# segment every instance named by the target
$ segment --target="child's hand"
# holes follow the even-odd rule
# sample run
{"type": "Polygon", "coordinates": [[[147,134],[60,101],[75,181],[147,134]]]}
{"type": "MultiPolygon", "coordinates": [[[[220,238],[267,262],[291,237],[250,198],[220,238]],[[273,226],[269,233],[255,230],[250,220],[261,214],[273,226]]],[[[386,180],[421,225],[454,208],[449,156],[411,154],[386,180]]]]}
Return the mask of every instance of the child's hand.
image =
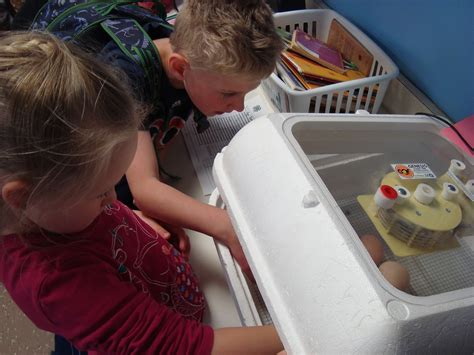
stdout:
{"type": "Polygon", "coordinates": [[[186,259],[190,258],[189,257],[191,247],[189,239],[183,228],[178,227],[167,224],[163,222],[158,223],[158,221],[147,216],[143,214],[143,212],[139,210],[134,210],[134,212],[137,216],[151,227],[159,235],[163,238],[167,240],[177,248],[186,259]],[[164,227],[161,225],[163,223],[164,227]]]}
{"type": "Polygon", "coordinates": [[[222,212],[221,217],[221,221],[224,221],[224,231],[220,235],[222,236],[218,240],[224,243],[230,250],[232,255],[238,263],[244,273],[250,280],[254,281],[254,278],[244,254],[242,248],[228,216],[227,212],[223,210],[219,210],[222,212]]]}
{"type": "Polygon", "coordinates": [[[167,230],[171,233],[169,237],[164,239],[166,239],[181,252],[182,256],[188,259],[190,254],[191,244],[188,236],[183,228],[174,226],[173,225],[165,224],[167,230]]]}
{"type": "Polygon", "coordinates": [[[230,250],[232,255],[236,260],[239,264],[241,268],[244,273],[250,280],[255,281],[254,277],[251,271],[248,263],[246,259],[241,246],[235,233],[235,232],[226,239],[228,240],[227,245],[230,250]]]}
{"type": "Polygon", "coordinates": [[[169,239],[170,237],[170,233],[155,220],[143,214],[143,212],[139,210],[133,210],[134,213],[143,221],[148,225],[159,235],[163,238],[165,239],[169,239]]]}

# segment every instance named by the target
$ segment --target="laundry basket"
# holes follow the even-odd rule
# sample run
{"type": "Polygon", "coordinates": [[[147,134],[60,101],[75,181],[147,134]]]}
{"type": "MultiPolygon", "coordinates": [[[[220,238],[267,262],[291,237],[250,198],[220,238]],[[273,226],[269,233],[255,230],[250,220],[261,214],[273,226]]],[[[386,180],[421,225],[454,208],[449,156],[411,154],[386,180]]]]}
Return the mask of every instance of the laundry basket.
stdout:
{"type": "Polygon", "coordinates": [[[377,113],[379,109],[391,79],[396,78],[399,72],[398,68],[393,62],[372,40],[356,27],[343,17],[334,11],[325,9],[315,9],[311,10],[302,10],[278,13],[274,14],[274,20],[277,27],[290,32],[296,28],[300,29],[322,41],[327,42],[332,22],[336,19],[373,57],[373,62],[367,77],[359,79],[327,85],[319,88],[303,91],[297,91],[290,88],[274,73],[262,83],[263,88],[270,100],[280,112],[323,113],[354,113],[359,109],[363,109],[371,113],[377,113]]]}

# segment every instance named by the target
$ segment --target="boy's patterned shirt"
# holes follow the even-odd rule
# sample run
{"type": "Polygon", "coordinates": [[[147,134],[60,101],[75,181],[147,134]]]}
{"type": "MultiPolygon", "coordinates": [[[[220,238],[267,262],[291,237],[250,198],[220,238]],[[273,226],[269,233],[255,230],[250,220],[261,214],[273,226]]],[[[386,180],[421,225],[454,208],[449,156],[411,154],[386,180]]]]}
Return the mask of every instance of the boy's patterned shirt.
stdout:
{"type": "MultiPolygon", "coordinates": [[[[185,89],[177,89],[172,86],[168,78],[162,69],[158,94],[158,100],[153,101],[152,93],[147,91],[146,76],[141,66],[122,53],[122,52],[113,41],[107,44],[102,50],[100,54],[105,60],[125,72],[134,91],[136,97],[142,102],[150,106],[152,111],[144,122],[144,128],[150,131],[156,149],[161,149],[167,145],[181,130],[190,116],[192,116],[199,134],[208,128],[210,124],[206,116],[195,107],[185,89]]],[[[161,63],[153,63],[158,66],[161,67],[161,63]]]]}

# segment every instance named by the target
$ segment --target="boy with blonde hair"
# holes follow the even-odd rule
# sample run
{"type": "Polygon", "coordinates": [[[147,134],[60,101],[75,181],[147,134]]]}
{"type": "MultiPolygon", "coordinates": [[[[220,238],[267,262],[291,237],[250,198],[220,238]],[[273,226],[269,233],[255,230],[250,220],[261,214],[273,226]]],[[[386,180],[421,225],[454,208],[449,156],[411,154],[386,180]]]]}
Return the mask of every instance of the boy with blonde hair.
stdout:
{"type": "MultiPolygon", "coordinates": [[[[206,117],[243,109],[245,95],[259,85],[261,80],[272,72],[283,45],[275,29],[271,10],[264,0],[233,1],[229,0],[187,0],[178,14],[174,30],[140,19],[140,24],[151,37],[153,46],[148,45],[146,36],[134,41],[137,30],[136,25],[126,20],[137,16],[137,6],[111,2],[67,0],[66,4],[71,3],[91,4],[95,12],[92,16],[84,16],[80,24],[91,22],[77,33],[77,26],[66,27],[83,13],[77,12],[59,20],[45,21],[44,14],[56,13],[47,6],[64,6],[65,1],[51,0],[43,6],[32,28],[47,29],[66,39],[79,39],[88,45],[100,43],[99,56],[125,71],[138,98],[152,107],[152,113],[144,124],[144,130],[140,131],[137,152],[118,190],[120,199],[125,201],[123,184],[128,184],[134,204],[147,216],[170,225],[183,227],[204,233],[228,246],[244,271],[249,272],[247,263],[226,211],[200,202],[182,193],[160,181],[157,153],[179,132],[192,111],[199,132],[205,130],[209,124],[206,117]],[[107,16],[99,28],[93,20],[96,14],[112,14],[111,7],[119,16],[107,16]],[[143,60],[149,65],[147,69],[143,64],[143,60]],[[149,72],[155,80],[151,83],[149,72]]],[[[189,250],[187,236],[178,230],[179,248],[185,255],[189,250]]]]}

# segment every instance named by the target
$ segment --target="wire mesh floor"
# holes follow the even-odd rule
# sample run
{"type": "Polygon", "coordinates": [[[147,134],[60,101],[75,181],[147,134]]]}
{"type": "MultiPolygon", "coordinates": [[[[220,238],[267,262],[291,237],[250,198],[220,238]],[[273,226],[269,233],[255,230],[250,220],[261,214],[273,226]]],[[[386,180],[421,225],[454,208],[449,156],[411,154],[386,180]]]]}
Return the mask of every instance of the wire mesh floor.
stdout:
{"type": "Polygon", "coordinates": [[[256,284],[254,283],[248,282],[250,293],[251,291],[252,298],[254,302],[259,315],[263,325],[265,325],[274,324],[263,299],[256,284]]]}
{"type": "MultiPolygon", "coordinates": [[[[338,201],[339,206],[359,236],[366,234],[373,234],[384,244],[384,259],[396,261],[400,263],[406,267],[410,275],[410,286],[407,292],[416,296],[428,296],[461,289],[465,288],[474,287],[474,252],[463,238],[457,238],[460,246],[453,249],[414,256],[400,257],[394,255],[379,233],[355,198],[338,201]]],[[[248,282],[249,289],[260,317],[263,324],[272,324],[273,322],[263,299],[256,284],[248,282]]]]}
{"type": "Polygon", "coordinates": [[[428,296],[461,289],[465,288],[474,287],[474,252],[463,238],[457,238],[460,246],[451,250],[439,251],[415,256],[399,257],[393,254],[379,234],[365,212],[354,197],[350,199],[337,201],[340,207],[359,236],[366,234],[372,234],[378,237],[384,246],[385,260],[393,260],[398,262],[406,267],[410,275],[410,286],[408,293],[418,296],[428,296]]]}

